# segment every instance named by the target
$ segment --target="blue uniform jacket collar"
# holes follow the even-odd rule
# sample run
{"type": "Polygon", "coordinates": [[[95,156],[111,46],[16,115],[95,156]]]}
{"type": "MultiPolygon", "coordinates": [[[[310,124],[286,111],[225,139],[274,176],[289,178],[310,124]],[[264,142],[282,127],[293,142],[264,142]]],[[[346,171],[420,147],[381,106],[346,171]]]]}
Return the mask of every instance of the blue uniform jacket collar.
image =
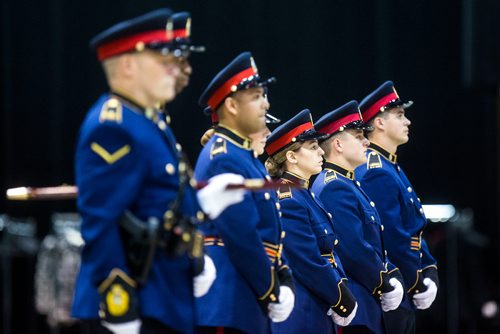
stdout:
{"type": "Polygon", "coordinates": [[[395,154],[390,153],[390,152],[378,145],[372,142],[371,142],[369,146],[370,149],[376,151],[389,161],[394,164],[398,163],[397,162],[397,155],[395,154]]]}
{"type": "Polygon", "coordinates": [[[165,118],[167,124],[171,123],[170,122],[170,117],[165,111],[161,105],[158,105],[157,108],[146,108],[144,107],[133,99],[121,93],[115,91],[111,91],[109,95],[115,96],[128,106],[132,110],[143,115],[150,120],[157,124],[162,120],[159,114],[163,113],[166,117],[165,118]]]}
{"type": "Polygon", "coordinates": [[[325,170],[326,169],[332,170],[341,175],[351,180],[354,180],[354,172],[346,169],[334,163],[327,161],[325,161],[324,165],[323,165],[325,170]]]}
{"type": "Polygon", "coordinates": [[[223,137],[229,140],[238,146],[248,150],[251,150],[251,139],[240,134],[235,130],[234,130],[222,125],[218,125],[215,129],[215,133],[219,136],[223,137]]]}
{"type": "Polygon", "coordinates": [[[292,183],[300,186],[301,188],[308,189],[309,185],[309,180],[307,180],[303,178],[296,174],[292,173],[288,171],[285,171],[282,176],[281,178],[281,182],[284,183],[292,183]]]}

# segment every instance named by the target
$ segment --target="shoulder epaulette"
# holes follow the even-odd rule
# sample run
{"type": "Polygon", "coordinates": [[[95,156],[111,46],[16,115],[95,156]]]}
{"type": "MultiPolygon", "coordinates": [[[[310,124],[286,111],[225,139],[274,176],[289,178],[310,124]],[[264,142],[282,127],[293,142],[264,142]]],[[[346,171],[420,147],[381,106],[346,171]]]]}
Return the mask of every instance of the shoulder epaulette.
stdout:
{"type": "Polygon", "coordinates": [[[326,184],[333,180],[337,179],[337,176],[335,171],[330,171],[332,170],[325,172],[324,183],[325,184],[326,184]]]}
{"type": "Polygon", "coordinates": [[[380,155],[376,152],[370,152],[368,156],[367,163],[367,169],[381,168],[382,166],[382,161],[380,155]]]}
{"type": "Polygon", "coordinates": [[[117,123],[121,123],[122,121],[122,105],[120,101],[116,98],[112,97],[106,101],[103,105],[99,116],[99,122],[102,123],[106,121],[116,122],[117,123]]]}
{"type": "Polygon", "coordinates": [[[222,138],[218,137],[212,145],[210,153],[210,159],[211,159],[215,156],[221,154],[226,154],[227,152],[226,140],[222,138]]]}
{"type": "Polygon", "coordinates": [[[278,197],[280,200],[288,198],[292,198],[292,193],[291,188],[290,186],[286,184],[283,184],[279,186],[278,191],[278,197]]]}

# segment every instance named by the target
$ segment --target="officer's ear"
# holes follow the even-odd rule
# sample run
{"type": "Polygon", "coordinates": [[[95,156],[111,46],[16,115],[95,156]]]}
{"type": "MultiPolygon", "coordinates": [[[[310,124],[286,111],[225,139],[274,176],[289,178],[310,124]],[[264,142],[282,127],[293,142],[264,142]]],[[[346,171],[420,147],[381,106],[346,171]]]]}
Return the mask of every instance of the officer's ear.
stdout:
{"type": "Polygon", "coordinates": [[[133,54],[122,54],[124,55],[120,55],[117,59],[117,67],[119,67],[120,72],[127,76],[131,76],[134,74],[136,66],[136,56],[135,58],[133,54]]]}
{"type": "Polygon", "coordinates": [[[237,100],[230,96],[226,98],[225,99],[223,103],[225,108],[231,115],[236,116],[238,113],[237,100]]]}
{"type": "Polygon", "coordinates": [[[342,153],[343,151],[343,147],[341,139],[340,140],[339,136],[335,136],[332,141],[332,145],[331,143],[333,150],[334,150],[339,153],[342,153]]]}
{"type": "Polygon", "coordinates": [[[288,162],[293,163],[291,164],[296,164],[298,162],[297,159],[296,155],[294,151],[287,151],[285,155],[288,162]]]}
{"type": "Polygon", "coordinates": [[[374,129],[383,130],[385,129],[385,118],[380,116],[376,116],[373,120],[372,125],[374,129]]]}

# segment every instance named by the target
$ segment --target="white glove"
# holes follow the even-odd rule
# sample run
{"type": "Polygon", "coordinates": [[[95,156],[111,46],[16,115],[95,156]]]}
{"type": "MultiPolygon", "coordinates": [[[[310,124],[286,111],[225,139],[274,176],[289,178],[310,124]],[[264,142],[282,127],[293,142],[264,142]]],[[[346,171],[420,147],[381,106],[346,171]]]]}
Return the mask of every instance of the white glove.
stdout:
{"type": "Polygon", "coordinates": [[[382,294],[381,299],[381,306],[383,311],[385,312],[397,309],[401,302],[403,298],[404,292],[402,285],[396,278],[391,278],[389,281],[390,285],[395,288],[393,290],[382,294]]]}
{"type": "Polygon", "coordinates": [[[429,308],[435,299],[437,294],[437,287],[434,281],[433,282],[430,278],[426,278],[423,280],[423,284],[427,286],[427,289],[423,292],[414,295],[413,298],[413,302],[417,309],[425,309],[429,308]]]}
{"type": "Polygon", "coordinates": [[[349,325],[355,316],[357,311],[358,306],[357,301],[352,312],[346,317],[342,317],[340,316],[334,311],[330,308],[327,313],[327,315],[331,317],[333,321],[336,325],[344,327],[349,325]]]}
{"type": "Polygon", "coordinates": [[[141,320],[137,319],[132,321],[123,323],[110,323],[103,321],[102,320],[101,324],[113,333],[116,334],[138,334],[140,333],[141,325],[141,320]]]}
{"type": "Polygon", "coordinates": [[[220,174],[213,177],[208,180],[208,185],[197,192],[198,201],[203,211],[212,219],[216,218],[228,207],[242,201],[245,193],[245,189],[225,189],[230,184],[242,184],[244,180],[243,176],[237,174],[227,173],[220,174]]]}
{"type": "Polygon", "coordinates": [[[193,281],[194,293],[194,297],[201,297],[207,293],[216,278],[216,268],[212,260],[208,255],[204,255],[204,268],[202,272],[196,276],[195,276],[193,281]]]}
{"type": "Polygon", "coordinates": [[[279,303],[269,303],[268,308],[268,314],[270,318],[273,322],[282,322],[286,320],[289,316],[292,311],[294,306],[295,296],[292,290],[287,286],[280,286],[279,303]]]}

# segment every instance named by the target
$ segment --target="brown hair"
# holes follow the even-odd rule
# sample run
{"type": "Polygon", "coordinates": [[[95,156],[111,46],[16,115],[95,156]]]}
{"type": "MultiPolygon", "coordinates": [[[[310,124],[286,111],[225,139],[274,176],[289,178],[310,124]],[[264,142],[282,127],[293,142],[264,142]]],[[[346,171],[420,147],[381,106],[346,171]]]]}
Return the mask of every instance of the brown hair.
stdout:
{"type": "Polygon", "coordinates": [[[282,150],[269,157],[265,162],[265,166],[270,176],[277,178],[280,178],[286,169],[285,162],[287,160],[286,155],[287,151],[292,151],[296,152],[302,146],[303,142],[296,142],[282,150]]]}

